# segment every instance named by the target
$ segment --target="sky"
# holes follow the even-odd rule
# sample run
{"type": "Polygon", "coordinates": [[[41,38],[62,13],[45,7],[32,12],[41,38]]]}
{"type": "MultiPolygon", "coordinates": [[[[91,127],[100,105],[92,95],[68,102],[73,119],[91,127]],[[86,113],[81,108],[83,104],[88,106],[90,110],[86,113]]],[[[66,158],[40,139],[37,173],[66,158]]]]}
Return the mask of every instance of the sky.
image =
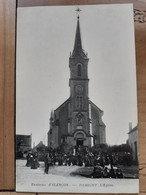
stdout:
{"type": "Polygon", "coordinates": [[[106,126],[106,140],[109,145],[126,143],[128,137],[129,125],[131,121],[133,126],[137,125],[137,103],[136,80],[135,49],[134,39],[133,8],[132,4],[119,4],[115,5],[69,6],[30,7],[17,8],[17,37],[16,60],[16,134],[32,134],[32,141],[35,145],[42,141],[47,145],[47,133],[49,129],[49,119],[51,110],[55,109],[59,106],[70,96],[69,81],[70,74],[69,69],[69,55],[73,50],[77,21],[77,12],[75,11],[78,7],[82,10],[80,13],[80,24],[82,44],[83,49],[88,53],[89,61],[88,65],[89,89],[89,97],[91,101],[104,111],[102,119],[106,126]]]}

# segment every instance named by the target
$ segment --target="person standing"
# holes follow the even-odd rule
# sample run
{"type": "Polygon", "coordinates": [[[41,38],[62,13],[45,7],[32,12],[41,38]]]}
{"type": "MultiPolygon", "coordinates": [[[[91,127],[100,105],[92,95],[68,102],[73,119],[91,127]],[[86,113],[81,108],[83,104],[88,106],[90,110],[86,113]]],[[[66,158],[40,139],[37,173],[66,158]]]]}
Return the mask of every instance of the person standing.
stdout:
{"type": "Polygon", "coordinates": [[[45,163],[45,168],[44,173],[48,174],[49,171],[49,167],[51,163],[51,159],[49,155],[50,154],[46,154],[44,161],[45,163]]]}
{"type": "Polygon", "coordinates": [[[32,154],[30,153],[28,153],[26,159],[27,159],[26,166],[29,167],[31,166],[32,158],[32,154]]]}

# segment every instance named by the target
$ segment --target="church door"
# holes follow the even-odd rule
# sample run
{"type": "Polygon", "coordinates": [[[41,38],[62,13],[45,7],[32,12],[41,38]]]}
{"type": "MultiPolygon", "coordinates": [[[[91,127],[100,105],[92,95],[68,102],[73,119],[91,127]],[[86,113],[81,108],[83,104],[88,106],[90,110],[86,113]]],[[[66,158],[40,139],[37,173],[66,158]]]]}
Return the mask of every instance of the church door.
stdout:
{"type": "Polygon", "coordinates": [[[76,145],[78,146],[76,147],[83,146],[83,140],[79,139],[77,139],[76,145]]]}

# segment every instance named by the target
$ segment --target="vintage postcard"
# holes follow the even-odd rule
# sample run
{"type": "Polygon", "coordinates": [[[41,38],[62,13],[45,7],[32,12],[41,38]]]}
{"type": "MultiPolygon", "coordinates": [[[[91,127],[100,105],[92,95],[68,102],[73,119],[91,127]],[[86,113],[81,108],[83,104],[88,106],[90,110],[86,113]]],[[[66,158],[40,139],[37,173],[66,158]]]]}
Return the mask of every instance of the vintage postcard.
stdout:
{"type": "Polygon", "coordinates": [[[136,70],[135,56],[133,4],[111,4],[113,5],[59,6],[31,7],[17,8],[17,37],[16,60],[16,191],[23,192],[46,192],[79,193],[139,193],[138,154],[138,132],[137,109],[136,70]]]}

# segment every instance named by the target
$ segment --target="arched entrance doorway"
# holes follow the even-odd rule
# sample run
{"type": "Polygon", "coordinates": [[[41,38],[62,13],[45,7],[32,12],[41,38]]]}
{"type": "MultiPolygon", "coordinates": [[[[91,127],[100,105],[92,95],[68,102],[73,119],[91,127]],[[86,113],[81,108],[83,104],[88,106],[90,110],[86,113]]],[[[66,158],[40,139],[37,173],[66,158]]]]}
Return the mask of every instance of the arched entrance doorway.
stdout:
{"type": "Polygon", "coordinates": [[[76,146],[79,147],[84,145],[85,137],[84,133],[80,131],[81,132],[76,132],[75,137],[76,142],[76,146]]]}

